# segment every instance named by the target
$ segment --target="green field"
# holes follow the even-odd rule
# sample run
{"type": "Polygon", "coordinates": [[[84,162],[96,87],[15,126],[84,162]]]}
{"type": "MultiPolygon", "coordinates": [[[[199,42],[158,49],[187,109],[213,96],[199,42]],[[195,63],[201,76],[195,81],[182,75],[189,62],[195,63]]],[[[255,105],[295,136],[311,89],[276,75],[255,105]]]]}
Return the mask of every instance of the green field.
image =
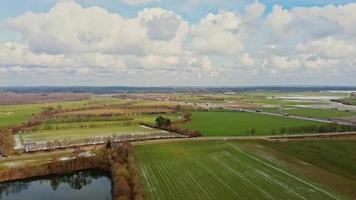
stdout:
{"type": "Polygon", "coordinates": [[[29,105],[15,105],[13,106],[0,106],[0,128],[2,128],[20,124],[27,121],[32,115],[40,112],[41,108],[37,106],[29,105]]]}
{"type": "Polygon", "coordinates": [[[340,195],[293,173],[260,157],[241,149],[238,143],[234,142],[224,142],[186,142],[163,144],[140,145],[134,147],[134,152],[138,162],[140,172],[148,199],[248,199],[341,199],[340,195]]]}
{"type": "Polygon", "coordinates": [[[103,137],[117,135],[140,134],[147,134],[160,132],[161,130],[144,128],[137,125],[133,126],[111,126],[107,127],[89,128],[76,128],[68,129],[48,130],[38,131],[21,134],[20,133],[20,137],[23,143],[28,143],[43,142],[59,140],[71,140],[89,138],[103,137]]]}
{"type": "Polygon", "coordinates": [[[192,121],[182,126],[186,128],[199,131],[205,136],[242,136],[249,135],[249,131],[252,129],[256,130],[256,135],[270,135],[274,129],[278,133],[280,128],[294,127],[301,126],[321,125],[321,123],[284,117],[273,116],[254,113],[240,112],[192,112],[192,121]]]}
{"type": "Polygon", "coordinates": [[[31,116],[40,112],[47,107],[53,107],[58,108],[56,107],[67,108],[76,108],[93,106],[108,105],[128,105],[131,103],[138,102],[140,101],[134,101],[130,102],[128,101],[115,98],[105,97],[95,97],[85,100],[77,101],[59,102],[40,104],[13,105],[8,105],[0,106],[0,128],[8,127],[20,124],[29,120],[31,116]]]}
{"type": "MultiPolygon", "coordinates": [[[[85,118],[71,117],[55,119],[48,120],[36,127],[36,130],[60,129],[75,128],[89,128],[114,126],[118,126],[123,125],[123,126],[130,125],[136,125],[140,123],[145,123],[153,125],[155,124],[155,120],[159,115],[147,114],[143,114],[141,115],[122,115],[106,117],[95,117],[85,118]],[[81,120],[77,122],[73,122],[76,120],[81,120]]],[[[161,116],[168,118],[173,122],[178,120],[182,117],[178,114],[164,114],[161,116]]]]}
{"type": "Polygon", "coordinates": [[[247,150],[267,159],[274,163],[277,163],[301,174],[316,182],[321,183],[331,189],[347,196],[351,199],[355,199],[356,195],[356,140],[342,140],[338,139],[336,140],[311,140],[275,142],[271,141],[244,141],[239,143],[243,149],[247,150]]]}
{"type": "Polygon", "coordinates": [[[282,109],[283,114],[284,113],[287,113],[291,115],[307,117],[320,118],[337,118],[342,117],[355,116],[356,114],[355,112],[336,111],[329,110],[325,109],[321,109],[305,108],[293,108],[289,109],[282,109]]]}
{"type": "Polygon", "coordinates": [[[304,161],[320,167],[325,168],[334,173],[338,174],[342,176],[347,177],[356,181],[356,140],[320,140],[316,141],[300,141],[278,142],[264,142],[262,144],[274,149],[297,158],[304,161]]]}

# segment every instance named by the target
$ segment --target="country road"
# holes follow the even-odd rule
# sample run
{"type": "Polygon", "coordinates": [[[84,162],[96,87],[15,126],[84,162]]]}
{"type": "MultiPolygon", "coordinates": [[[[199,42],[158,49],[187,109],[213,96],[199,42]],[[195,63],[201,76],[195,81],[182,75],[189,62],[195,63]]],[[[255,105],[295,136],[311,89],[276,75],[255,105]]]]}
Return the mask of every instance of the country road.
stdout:
{"type": "Polygon", "coordinates": [[[285,140],[302,139],[315,139],[332,138],[336,138],[355,137],[356,140],[356,132],[338,132],[336,133],[325,133],[309,134],[305,134],[283,135],[275,135],[253,136],[216,136],[206,137],[186,138],[168,139],[156,140],[136,141],[131,143],[134,145],[150,144],[161,143],[177,142],[184,141],[214,141],[219,140],[230,141],[237,140],[235,141],[242,140],[282,140],[287,139],[285,140]]]}
{"type": "MultiPolygon", "coordinates": [[[[221,140],[225,141],[252,140],[266,140],[270,141],[291,140],[302,140],[315,139],[346,138],[350,138],[356,139],[356,132],[341,132],[339,133],[306,134],[284,135],[275,135],[253,136],[220,136],[206,137],[186,138],[164,139],[149,140],[143,141],[138,141],[130,142],[134,145],[154,144],[163,143],[179,142],[188,141],[217,141],[221,140]]],[[[29,153],[23,153],[19,155],[10,157],[0,157],[0,162],[5,162],[10,161],[14,159],[27,158],[31,158],[31,156],[36,156],[53,154],[66,152],[71,153],[75,148],[65,148],[67,149],[62,149],[50,151],[51,152],[45,151],[40,151],[29,153]]],[[[105,146],[107,144],[102,144],[98,145],[94,145],[84,146],[80,148],[86,151],[105,146]]]]}

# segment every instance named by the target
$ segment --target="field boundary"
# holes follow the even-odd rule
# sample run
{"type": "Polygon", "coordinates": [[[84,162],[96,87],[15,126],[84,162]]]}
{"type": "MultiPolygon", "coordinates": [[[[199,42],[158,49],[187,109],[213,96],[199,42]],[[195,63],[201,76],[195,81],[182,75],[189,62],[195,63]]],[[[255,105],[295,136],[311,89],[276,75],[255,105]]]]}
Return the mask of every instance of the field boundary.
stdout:
{"type": "Polygon", "coordinates": [[[235,141],[242,140],[286,140],[317,139],[330,139],[354,137],[355,137],[356,140],[356,132],[342,132],[338,133],[333,133],[311,134],[305,134],[291,135],[277,136],[273,135],[267,136],[219,136],[204,137],[188,138],[164,139],[151,140],[143,141],[133,141],[132,144],[135,145],[153,144],[158,143],[180,142],[185,141],[214,141],[219,140],[230,141],[237,140],[235,141]]]}

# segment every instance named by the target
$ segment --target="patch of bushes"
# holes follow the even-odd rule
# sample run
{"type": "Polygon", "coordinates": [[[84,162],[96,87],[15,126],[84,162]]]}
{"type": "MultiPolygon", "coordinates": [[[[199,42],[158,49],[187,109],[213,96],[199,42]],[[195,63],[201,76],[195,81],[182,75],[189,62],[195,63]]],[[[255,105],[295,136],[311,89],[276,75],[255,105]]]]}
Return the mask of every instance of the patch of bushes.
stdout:
{"type": "Polygon", "coordinates": [[[131,145],[127,141],[122,143],[114,144],[110,145],[112,153],[111,154],[111,173],[113,185],[112,190],[113,196],[113,200],[126,200],[133,199],[137,200],[144,199],[144,191],[141,183],[139,177],[137,168],[133,154],[131,145]]]}
{"type": "Polygon", "coordinates": [[[141,123],[142,125],[147,126],[153,128],[158,128],[169,132],[173,132],[190,137],[198,137],[202,136],[200,132],[198,131],[178,127],[179,124],[187,122],[191,120],[191,114],[189,113],[184,113],[183,115],[183,119],[177,122],[173,123],[170,122],[172,121],[168,118],[165,118],[161,116],[157,117],[156,120],[156,124],[154,125],[149,124],[145,123],[141,123]]]}
{"type": "Polygon", "coordinates": [[[8,156],[14,153],[15,152],[14,147],[14,140],[13,135],[9,132],[5,130],[4,131],[0,131],[0,155],[4,156],[8,156]]]}

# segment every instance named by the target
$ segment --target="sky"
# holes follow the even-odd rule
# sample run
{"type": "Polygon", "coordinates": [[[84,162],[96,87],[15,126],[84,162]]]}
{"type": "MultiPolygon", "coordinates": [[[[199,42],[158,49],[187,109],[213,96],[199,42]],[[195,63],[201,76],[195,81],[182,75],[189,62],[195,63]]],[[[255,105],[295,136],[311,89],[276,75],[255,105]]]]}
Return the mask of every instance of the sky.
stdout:
{"type": "Polygon", "coordinates": [[[0,86],[182,86],[286,86],[293,85],[356,86],[356,1],[344,0],[272,0],[266,1],[248,0],[66,0],[0,0],[0,86]]]}

